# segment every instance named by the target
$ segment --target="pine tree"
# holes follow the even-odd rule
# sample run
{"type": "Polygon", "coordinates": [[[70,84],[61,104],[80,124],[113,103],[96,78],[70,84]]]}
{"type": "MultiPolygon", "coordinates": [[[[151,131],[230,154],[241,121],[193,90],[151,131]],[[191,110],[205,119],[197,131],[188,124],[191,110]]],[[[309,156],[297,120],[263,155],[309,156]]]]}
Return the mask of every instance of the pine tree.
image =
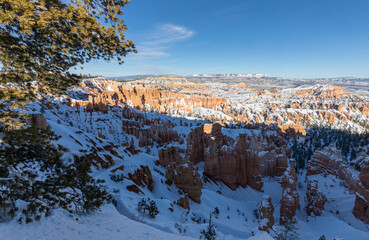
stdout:
{"type": "Polygon", "coordinates": [[[144,213],[148,212],[148,213],[151,218],[155,218],[159,213],[159,211],[157,207],[156,203],[154,200],[150,200],[150,198],[146,199],[142,198],[140,202],[138,202],[137,209],[139,211],[144,213]]]}
{"type": "Polygon", "coordinates": [[[0,5],[0,83],[2,87],[0,91],[0,122],[6,126],[18,126],[19,122],[14,108],[21,107],[29,101],[35,99],[35,92],[54,93],[59,93],[64,91],[69,87],[77,83],[81,79],[79,75],[71,73],[71,69],[96,59],[102,59],[106,60],[117,59],[119,63],[123,63],[121,58],[132,52],[136,52],[133,42],[126,39],[124,32],[128,28],[118,17],[123,14],[122,9],[130,0],[71,0],[67,1],[57,0],[1,0],[0,5]]]}
{"type": "Polygon", "coordinates": [[[142,198],[140,202],[138,202],[138,206],[137,207],[138,211],[143,212],[145,213],[147,209],[147,205],[148,207],[146,200],[147,199],[142,198]]]}
{"type": "Polygon", "coordinates": [[[119,63],[123,63],[121,58],[132,52],[136,52],[133,42],[126,39],[124,32],[128,28],[119,18],[123,13],[122,9],[130,0],[71,0],[67,1],[57,0],[1,0],[0,6],[0,135],[2,139],[0,147],[0,205],[10,206],[9,214],[14,216],[21,210],[22,214],[19,220],[29,222],[47,215],[53,207],[61,207],[72,212],[87,212],[98,209],[109,198],[105,190],[89,175],[93,154],[83,154],[68,160],[63,158],[66,149],[52,143],[59,138],[51,131],[32,128],[27,123],[27,115],[23,114],[22,110],[26,104],[45,94],[59,94],[65,92],[68,87],[78,83],[82,76],[70,72],[71,69],[96,59],[110,60],[117,59],[119,63]],[[18,199],[26,202],[26,208],[20,209],[17,205],[18,199]]]}
{"type": "Polygon", "coordinates": [[[30,128],[19,130],[7,131],[2,140],[0,155],[0,205],[10,205],[10,211],[7,213],[13,216],[20,212],[18,221],[31,222],[49,214],[51,210],[56,207],[60,207],[65,209],[72,213],[86,213],[97,209],[105,202],[110,200],[110,196],[107,193],[101,186],[102,181],[95,181],[89,174],[91,171],[91,160],[94,156],[90,154],[82,154],[71,159],[63,159],[63,154],[66,149],[59,145],[51,143],[59,138],[52,131],[31,127],[30,128]],[[25,203],[21,210],[17,204],[17,200],[21,200],[25,203]]]}
{"type": "Polygon", "coordinates": [[[155,218],[157,214],[158,215],[159,214],[159,210],[158,209],[155,201],[153,200],[151,200],[149,204],[148,211],[149,209],[149,215],[151,218],[155,218]]]}
{"type": "Polygon", "coordinates": [[[212,216],[210,213],[209,222],[209,223],[206,229],[202,229],[200,232],[200,239],[211,240],[215,240],[216,232],[216,228],[214,224],[212,224],[212,216]]]}

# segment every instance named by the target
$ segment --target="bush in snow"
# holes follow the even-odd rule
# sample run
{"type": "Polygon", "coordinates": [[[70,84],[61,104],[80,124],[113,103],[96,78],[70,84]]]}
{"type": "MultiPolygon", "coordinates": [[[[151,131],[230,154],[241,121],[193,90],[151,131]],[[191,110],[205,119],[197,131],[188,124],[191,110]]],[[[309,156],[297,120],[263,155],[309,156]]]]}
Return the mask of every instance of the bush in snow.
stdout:
{"type": "Polygon", "coordinates": [[[150,198],[146,199],[142,198],[140,202],[138,202],[138,206],[137,207],[138,211],[145,213],[147,212],[151,218],[155,218],[159,213],[160,212],[157,207],[156,202],[153,200],[150,201],[150,198]]]}
{"type": "Polygon", "coordinates": [[[202,229],[200,232],[200,239],[211,240],[215,240],[216,232],[216,228],[214,224],[213,225],[211,219],[211,215],[210,213],[209,223],[206,229],[202,229]]]}
{"type": "Polygon", "coordinates": [[[124,178],[124,174],[120,173],[122,174],[110,174],[110,179],[115,182],[117,183],[119,182],[123,182],[124,178]]]}
{"type": "Polygon", "coordinates": [[[212,213],[217,219],[220,213],[219,209],[217,206],[212,213]]]}

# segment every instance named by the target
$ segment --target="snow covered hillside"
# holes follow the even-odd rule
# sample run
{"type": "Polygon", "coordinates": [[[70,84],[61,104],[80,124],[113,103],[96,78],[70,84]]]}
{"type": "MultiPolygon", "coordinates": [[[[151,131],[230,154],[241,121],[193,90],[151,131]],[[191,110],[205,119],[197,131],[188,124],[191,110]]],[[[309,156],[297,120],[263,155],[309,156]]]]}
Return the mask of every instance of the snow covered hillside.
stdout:
{"type": "MultiPolygon", "coordinates": [[[[122,83],[101,79],[85,80],[80,86],[70,90],[69,95],[57,98],[49,97],[47,102],[31,104],[28,108],[29,113],[42,113],[51,129],[61,137],[57,142],[70,150],[67,154],[77,153],[81,150],[96,151],[99,157],[94,160],[93,178],[105,180],[105,186],[114,199],[112,204],[105,205],[101,210],[90,215],[72,216],[57,208],[51,216],[34,223],[20,225],[15,220],[0,224],[0,239],[150,239],[199,239],[201,230],[207,228],[210,218],[216,226],[216,239],[251,239],[255,240],[272,239],[285,230],[280,216],[290,216],[299,240],[319,239],[323,234],[326,239],[369,239],[369,232],[365,214],[352,213],[359,194],[368,191],[363,181],[369,152],[364,133],[368,131],[365,96],[353,96],[333,86],[302,87],[275,92],[257,93],[253,90],[236,88],[232,85],[215,88],[195,84],[182,80],[174,82],[161,79],[144,83],[122,83]],[[309,127],[315,123],[321,127],[329,127],[340,131],[350,125],[353,132],[363,137],[346,150],[339,144],[341,140],[337,138],[316,143],[318,135],[309,135],[309,127]],[[320,216],[307,215],[307,205],[318,207],[307,200],[308,185],[318,181],[318,191],[325,199],[320,216]],[[143,198],[155,200],[159,212],[155,219],[138,210],[138,204],[143,198]],[[324,147],[334,144],[343,151],[347,151],[347,158],[339,154],[339,164],[329,155],[324,155],[324,147]],[[261,220],[260,210],[261,204],[266,195],[270,197],[274,209],[271,214],[261,220]],[[298,165],[297,173],[287,173],[299,159],[304,159],[304,166],[298,165]],[[260,226],[273,219],[274,225],[266,231],[262,231],[260,226]],[[349,180],[345,174],[349,170],[357,175],[357,179],[349,180]],[[337,166],[337,171],[331,172],[320,165],[337,166]],[[308,164],[312,158],[315,162],[314,169],[308,164]],[[303,98],[296,97],[298,92],[303,98]],[[285,203],[289,211],[285,212],[285,203]]],[[[364,206],[367,199],[363,196],[364,206]]]]}

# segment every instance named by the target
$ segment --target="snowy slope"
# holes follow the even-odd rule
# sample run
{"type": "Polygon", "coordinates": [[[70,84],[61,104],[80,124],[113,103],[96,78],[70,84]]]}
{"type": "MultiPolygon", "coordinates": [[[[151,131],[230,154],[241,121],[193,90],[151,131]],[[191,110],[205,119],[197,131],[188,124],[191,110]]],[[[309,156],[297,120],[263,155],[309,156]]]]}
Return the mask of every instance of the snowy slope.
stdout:
{"type": "MultiPolygon", "coordinates": [[[[147,149],[142,148],[140,153],[133,155],[126,151],[126,147],[122,146],[122,142],[129,142],[133,139],[138,150],[138,139],[123,132],[121,122],[123,117],[113,108],[106,113],[99,112],[87,113],[82,109],[78,110],[62,104],[63,98],[52,100],[57,107],[45,110],[44,114],[51,129],[61,136],[58,143],[68,148],[69,154],[76,153],[82,149],[90,150],[93,146],[102,149],[111,143],[117,146],[114,150],[118,152],[119,158],[107,151],[102,153],[110,156],[115,162],[114,166],[104,169],[93,169],[94,178],[105,179],[108,190],[118,202],[117,207],[110,204],[103,207],[101,211],[88,216],[78,216],[78,221],[62,210],[55,210],[51,217],[28,225],[20,225],[14,221],[0,225],[0,240],[31,239],[94,239],[199,239],[200,230],[206,228],[210,213],[217,207],[220,212],[219,217],[211,219],[217,227],[218,234],[216,239],[228,239],[232,240],[243,239],[272,239],[276,232],[267,233],[258,231],[258,219],[254,212],[258,207],[264,195],[270,195],[275,209],[274,215],[276,224],[273,230],[278,230],[280,201],[282,193],[282,189],[277,178],[264,178],[264,192],[259,192],[249,188],[239,188],[234,191],[223,184],[205,180],[201,198],[201,205],[190,200],[190,212],[174,204],[184,194],[173,185],[169,186],[165,184],[165,168],[156,164],[158,147],[153,145],[147,149]],[[129,173],[133,173],[142,165],[148,166],[153,176],[154,187],[152,192],[144,187],[139,187],[144,194],[138,194],[128,191],[126,187],[135,183],[127,178],[129,173]],[[142,214],[137,211],[137,204],[144,197],[156,200],[160,213],[154,220],[142,214]],[[124,165],[124,171],[117,172],[125,176],[124,182],[115,182],[110,179],[111,170],[124,165]],[[187,231],[180,232],[176,224],[187,231]],[[103,134],[105,138],[98,137],[103,134]],[[196,222],[191,219],[200,220],[196,222]]],[[[300,198],[300,208],[297,212],[297,231],[301,240],[317,239],[324,234],[329,240],[337,236],[348,240],[369,239],[369,232],[366,225],[354,218],[351,212],[355,198],[336,178],[319,176],[307,177],[319,180],[320,188],[328,199],[326,210],[321,217],[307,217],[305,209],[306,182],[304,175],[299,175],[298,189],[300,198]]],[[[183,118],[147,112],[145,118],[152,119],[158,118],[175,124],[175,129],[185,140],[192,127],[205,122],[189,118],[183,118]]],[[[223,129],[222,134],[234,138],[241,132],[247,134],[261,134],[260,130],[223,129]]],[[[30,109],[35,112],[40,112],[40,106],[35,103],[30,109]]],[[[204,164],[200,162],[198,165],[201,175],[204,169],[204,164]]],[[[184,149],[186,143],[172,143],[184,149]]],[[[211,114],[215,112],[205,112],[211,114]]]]}

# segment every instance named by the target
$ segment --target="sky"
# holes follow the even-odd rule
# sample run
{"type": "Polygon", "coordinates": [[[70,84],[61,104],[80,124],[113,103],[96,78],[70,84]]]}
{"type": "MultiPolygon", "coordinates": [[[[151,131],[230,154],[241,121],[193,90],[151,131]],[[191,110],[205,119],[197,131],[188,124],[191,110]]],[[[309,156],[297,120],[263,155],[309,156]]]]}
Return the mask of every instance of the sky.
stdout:
{"type": "Polygon", "coordinates": [[[298,78],[343,77],[369,77],[369,0],[205,0],[133,0],[123,8],[125,13],[122,17],[129,29],[126,33],[128,39],[133,40],[139,53],[126,56],[124,65],[120,65],[115,61],[96,61],[83,65],[84,69],[77,72],[108,77],[154,74],[173,74],[177,75],[235,73],[264,73],[275,77],[298,78]]]}

